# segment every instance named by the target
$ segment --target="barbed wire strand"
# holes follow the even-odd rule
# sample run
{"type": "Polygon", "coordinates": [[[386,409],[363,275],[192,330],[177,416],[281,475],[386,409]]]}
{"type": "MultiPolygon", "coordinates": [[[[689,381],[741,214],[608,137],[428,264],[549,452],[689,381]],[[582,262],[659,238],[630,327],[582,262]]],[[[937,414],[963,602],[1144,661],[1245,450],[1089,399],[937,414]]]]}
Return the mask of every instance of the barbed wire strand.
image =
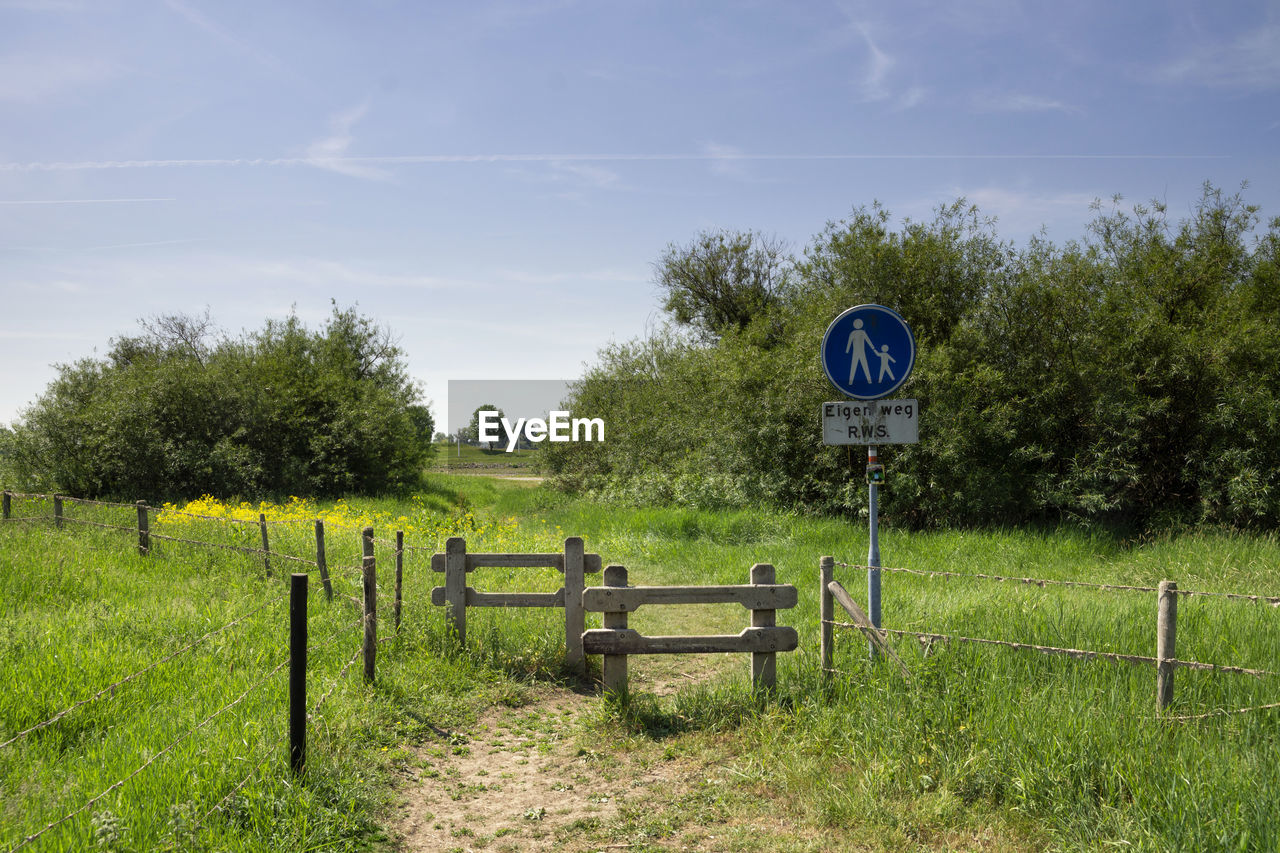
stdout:
{"type": "MultiPolygon", "coordinates": [[[[317,562],[278,551],[270,551],[259,548],[255,548],[194,540],[150,532],[149,537],[161,540],[234,551],[245,554],[272,557],[317,567],[317,562]]],[[[133,530],[137,528],[127,528],[133,530]]]]}
{"type": "Polygon", "coordinates": [[[2,519],[7,522],[18,521],[49,520],[53,520],[57,517],[51,514],[47,515],[23,516],[12,516],[7,519],[2,519]]]}
{"type": "Polygon", "coordinates": [[[78,504],[99,506],[117,508],[125,508],[132,509],[136,508],[136,504],[127,504],[94,500],[63,495],[63,500],[78,504]]]}
{"type": "Polygon", "coordinates": [[[39,838],[44,834],[83,812],[113,791],[118,789],[172,750],[184,740],[227,711],[239,704],[245,698],[288,664],[290,659],[286,659],[247,689],[231,702],[214,712],[170,743],[129,774],[108,787],[75,810],[50,823],[34,834],[27,836],[15,846],[10,849],[9,853],[14,853],[39,838]]]}
{"type": "MultiPolygon", "coordinates": [[[[149,531],[148,535],[153,538],[168,541],[235,551],[248,554],[266,556],[313,566],[319,565],[316,561],[303,558],[279,551],[267,551],[260,548],[251,548],[187,539],[149,531]]],[[[62,516],[63,521],[132,533],[137,531],[137,526],[128,526],[114,525],[91,521],[84,519],[62,516]]]]}
{"type": "Polygon", "coordinates": [[[355,627],[364,621],[364,616],[362,615],[354,621],[341,625],[321,642],[314,645],[309,645],[307,649],[308,654],[327,647],[335,641],[341,633],[355,627]]]}
{"type": "Polygon", "coordinates": [[[137,531],[137,526],[128,526],[116,525],[92,521],[75,517],[63,516],[62,520],[66,522],[128,532],[133,533],[137,531]]]}
{"type": "Polygon", "coordinates": [[[1175,722],[1182,722],[1202,720],[1211,718],[1243,714],[1254,711],[1280,708],[1280,703],[1269,704],[1229,710],[1221,709],[1202,714],[1192,715],[1161,716],[1153,719],[1175,722]]]}
{"type": "MultiPolygon", "coordinates": [[[[913,637],[920,640],[948,642],[952,641],[991,645],[1019,650],[1031,650],[1047,654],[1061,654],[1078,659],[1101,659],[1138,665],[1148,665],[1164,663],[1176,667],[1204,671],[1251,675],[1257,677],[1280,675],[1273,671],[1175,659],[1162,659],[1145,656],[1045,646],[999,640],[881,628],[881,632],[913,637]]],[[[853,623],[821,620],[825,623],[842,628],[859,628],[853,623]]]]}
{"type": "MultiPolygon", "coordinates": [[[[980,573],[964,573],[935,570],[924,570],[882,566],[876,567],[879,571],[910,574],[924,576],[952,577],[991,580],[999,582],[1012,582],[1040,586],[1056,586],[1079,587],[1108,591],[1158,592],[1160,588],[1154,587],[1097,583],[1036,578],[1003,576],[980,573]]],[[[1181,596],[1199,596],[1222,597],[1268,604],[1274,607],[1280,607],[1280,596],[1271,596],[1255,594],[1186,590],[1179,589],[1170,591],[1181,596]]],[[[836,566],[854,569],[872,569],[865,565],[836,562],[836,566]]]]}
{"type": "Polygon", "coordinates": [[[314,706],[308,716],[309,719],[313,719],[316,714],[318,714],[321,707],[333,692],[346,674],[351,665],[360,657],[363,650],[363,645],[357,647],[355,651],[346,663],[341,669],[329,687],[314,706]]]}
{"type": "Polygon", "coordinates": [[[114,696],[114,691],[119,687],[141,676],[163,664],[189,651],[207,639],[235,625],[271,605],[286,599],[287,593],[270,600],[241,615],[234,620],[208,632],[177,651],[103,688],[91,696],[78,702],[49,718],[17,734],[0,744],[0,748],[10,745],[21,738],[50,725],[77,709],[98,699],[109,692],[114,696]]]}

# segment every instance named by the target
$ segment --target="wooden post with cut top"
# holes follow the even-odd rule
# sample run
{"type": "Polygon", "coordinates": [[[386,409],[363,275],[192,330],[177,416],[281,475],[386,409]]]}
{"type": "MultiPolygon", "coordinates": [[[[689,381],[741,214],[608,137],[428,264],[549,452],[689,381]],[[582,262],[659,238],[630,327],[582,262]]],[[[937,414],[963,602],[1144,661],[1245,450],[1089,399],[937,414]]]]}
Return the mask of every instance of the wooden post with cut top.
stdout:
{"type": "Polygon", "coordinates": [[[150,549],[148,507],[144,500],[136,501],[138,538],[138,551],[141,556],[148,556],[150,549]]]}
{"type": "Polygon", "coordinates": [[[399,631],[401,621],[402,599],[403,556],[404,544],[404,530],[397,530],[396,535],[394,600],[394,624],[395,632],[399,631]]]}
{"type": "Polygon", "coordinates": [[[566,664],[570,667],[583,667],[585,659],[582,642],[582,634],[585,629],[585,613],[582,601],[582,594],[585,587],[585,551],[583,539],[579,537],[568,537],[564,544],[564,566],[563,579],[566,641],[566,664]]]}
{"type": "Polygon", "coordinates": [[[61,495],[55,494],[53,498],[55,527],[59,529],[63,528],[63,499],[61,495]]]}
{"type": "Polygon", "coordinates": [[[9,520],[11,517],[11,503],[12,495],[8,490],[4,490],[2,498],[2,514],[3,520],[9,520]]]}
{"type": "Polygon", "coordinates": [[[272,573],[270,561],[270,554],[267,525],[265,513],[259,513],[259,522],[261,537],[263,556],[264,568],[266,576],[270,577],[272,573]]]}
{"type": "MultiPolygon", "coordinates": [[[[627,692],[628,668],[626,654],[603,654],[603,684],[606,692],[625,698],[627,692]]],[[[605,568],[603,574],[603,587],[627,587],[627,568],[620,565],[610,565],[605,568]]],[[[626,629],[628,625],[628,615],[626,610],[602,612],[603,629],[626,629]]]]}
{"type": "MultiPolygon", "coordinates": [[[[776,651],[757,652],[752,651],[751,656],[752,691],[773,691],[776,687],[776,651]]],[[[753,566],[750,571],[750,584],[755,585],[771,585],[775,583],[776,572],[773,565],[760,563],[753,566]]],[[[751,609],[750,625],[753,628],[776,628],[776,609],[751,609]]]]}
{"type": "Polygon", "coordinates": [[[1158,590],[1157,656],[1157,702],[1158,710],[1164,711],[1172,702],[1174,690],[1174,666],[1170,661],[1176,658],[1176,645],[1177,583],[1169,581],[1161,581],[1158,590]]]}
{"type": "Polygon", "coordinates": [[[451,537],[446,541],[445,556],[445,598],[449,628],[455,637],[458,646],[464,646],[466,639],[466,546],[465,539],[461,537],[451,537]]]}
{"type": "Polygon", "coordinates": [[[326,554],[324,521],[318,518],[315,522],[316,554],[316,562],[323,585],[327,600],[332,602],[333,594],[332,585],[328,571],[326,554]]]}

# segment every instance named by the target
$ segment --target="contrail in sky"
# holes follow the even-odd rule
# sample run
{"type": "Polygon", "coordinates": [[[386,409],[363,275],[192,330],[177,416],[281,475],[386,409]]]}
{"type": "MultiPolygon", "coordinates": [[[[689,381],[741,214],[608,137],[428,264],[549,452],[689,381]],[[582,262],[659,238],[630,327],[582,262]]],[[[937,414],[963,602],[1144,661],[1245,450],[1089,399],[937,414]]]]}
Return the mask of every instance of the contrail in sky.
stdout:
{"type": "Polygon", "coordinates": [[[42,205],[128,203],[155,202],[167,202],[176,201],[176,198],[103,198],[101,199],[54,199],[32,200],[0,200],[0,205],[42,205]]]}
{"type": "Polygon", "coordinates": [[[202,167],[284,167],[307,166],[332,168],[334,164],[365,165],[410,165],[476,163],[651,162],[738,161],[772,161],[977,160],[1184,160],[1229,159],[1231,155],[1211,154],[1137,154],[1115,153],[1083,154],[1076,153],[1042,154],[872,153],[796,154],[701,153],[647,154],[569,154],[494,153],[490,154],[441,154],[326,158],[322,160],[305,157],[118,160],[96,161],[12,162],[0,163],[0,172],[17,172],[113,170],[202,167]]]}

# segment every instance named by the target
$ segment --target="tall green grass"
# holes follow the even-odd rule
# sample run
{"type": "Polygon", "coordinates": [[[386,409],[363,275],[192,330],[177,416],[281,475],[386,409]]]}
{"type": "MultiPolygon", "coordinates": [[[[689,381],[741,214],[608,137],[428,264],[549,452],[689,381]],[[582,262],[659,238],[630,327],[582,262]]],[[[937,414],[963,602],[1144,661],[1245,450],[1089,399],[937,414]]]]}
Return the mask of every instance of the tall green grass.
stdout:
{"type": "MultiPolygon", "coordinates": [[[[777,617],[801,631],[801,650],[780,658],[780,702],[764,712],[748,701],[746,662],[729,670],[737,690],[689,690],[664,704],[642,697],[619,716],[655,736],[728,724],[736,730],[734,776],[769,789],[773,803],[840,836],[849,831],[884,849],[953,844],[976,820],[1001,826],[1032,849],[1280,850],[1280,709],[1180,722],[1157,717],[1154,668],[963,644],[935,645],[927,659],[914,640],[894,640],[913,677],[905,679],[886,663],[873,664],[859,635],[837,632],[836,675],[824,686],[817,662],[818,560],[825,554],[851,564],[865,562],[867,535],[863,524],[758,511],[710,512],[669,508],[625,508],[511,493],[506,506],[540,501],[539,512],[564,528],[591,532],[587,545],[630,567],[631,583],[742,583],[752,562],[774,562],[780,581],[800,588],[800,606],[777,617]]],[[[882,529],[881,548],[885,566],[1148,586],[1170,578],[1184,590],[1280,594],[1280,546],[1275,537],[1206,530],[1139,540],[1070,528],[909,533],[882,529]]],[[[1157,595],[884,572],[882,578],[886,627],[1053,646],[1155,656],[1157,595]]],[[[1280,607],[1208,597],[1179,597],[1178,657],[1280,672],[1280,607]]],[[[1280,678],[1177,670],[1173,715],[1192,715],[1280,702],[1280,678]]],[[[865,606],[865,571],[838,567],[837,578],[865,606]]],[[[631,624],[666,629],[680,626],[642,608],[631,624]]],[[[732,632],[747,624],[740,608],[711,619],[732,632]]]]}
{"type": "MultiPolygon", "coordinates": [[[[984,846],[988,829],[1024,849],[1280,850],[1280,713],[1267,710],[1182,723],[1157,718],[1154,669],[960,644],[935,645],[927,658],[912,640],[894,640],[912,675],[868,659],[864,641],[839,631],[835,675],[825,683],[817,666],[818,558],[827,554],[852,565],[866,559],[866,525],[758,510],[720,512],[611,506],[476,478],[442,478],[422,501],[364,503],[389,518],[440,518],[440,532],[466,520],[524,551],[556,550],[566,535],[582,535],[589,550],[628,567],[633,584],[744,583],[752,563],[769,562],[801,592],[798,607],[777,616],[800,631],[801,649],[779,657],[779,694],[764,704],[749,696],[745,655],[715,669],[725,674],[661,700],[639,689],[628,706],[601,704],[594,726],[705,755],[773,808],[817,833],[882,849],[984,846]]],[[[562,678],[562,622],[555,611],[470,610],[467,653],[454,651],[431,597],[427,551],[406,554],[404,623],[398,637],[380,647],[377,684],[363,685],[357,663],[340,681],[336,675],[358,644],[357,613],[343,596],[358,595],[359,532],[332,530],[328,549],[337,595],[329,605],[312,577],[311,642],[340,637],[316,653],[311,696],[337,685],[312,727],[310,769],[302,782],[287,773],[283,672],[98,804],[26,849],[358,849],[379,845],[394,768],[409,741],[446,738],[489,702],[519,702],[528,679],[562,678]],[[191,828],[260,761],[263,766],[223,809],[191,828]]],[[[0,752],[0,841],[6,848],[88,800],[266,674],[286,654],[286,610],[281,601],[289,563],[277,562],[269,579],[258,557],[162,542],[151,557],[138,557],[128,533],[40,523],[0,526],[0,741],[257,606],[241,625],[0,752]]],[[[1141,540],[1073,529],[906,532],[886,528],[880,543],[886,566],[1152,586],[1167,577],[1184,589],[1280,594],[1280,546],[1274,537],[1205,531],[1141,540]]],[[[895,628],[1141,655],[1154,655],[1156,595],[884,573],[884,624],[895,628]]],[[[1179,599],[1178,657],[1271,670],[1280,669],[1280,608],[1217,598],[1179,599]]],[[[1178,670],[1173,715],[1280,702],[1280,679],[1178,670]]],[[[742,607],[640,608],[630,624],[647,633],[736,633],[748,620],[742,607]]],[[[476,588],[550,590],[559,586],[555,572],[484,570],[468,579],[476,588]]],[[[378,529],[381,633],[390,636],[391,531],[378,529]]],[[[272,527],[272,547],[310,557],[315,543],[309,525],[272,527]]],[[[257,530],[211,525],[209,540],[254,547],[257,530]]],[[[842,566],[836,576],[865,603],[865,574],[842,566]]],[[[103,510],[102,520],[128,526],[128,510],[103,510]]],[[[467,547],[486,551],[485,533],[467,547]]]]}
{"type": "MultiPolygon", "coordinates": [[[[0,743],[236,620],[241,621],[0,750],[0,849],[10,850],[70,813],[23,850],[359,850],[380,842],[395,766],[410,760],[404,744],[448,735],[473,720],[477,709],[495,701],[518,702],[526,679],[558,674],[564,634],[545,613],[472,621],[481,655],[458,654],[431,599],[430,543],[406,556],[404,618],[398,634],[392,628],[393,548],[379,542],[379,663],[376,683],[364,685],[359,660],[340,676],[361,643],[360,611],[348,596],[359,596],[359,532],[329,531],[327,549],[336,597],[328,603],[314,573],[310,585],[308,674],[311,706],[330,693],[310,722],[308,769],[300,780],[288,771],[287,669],[276,669],[288,657],[288,572],[308,567],[281,558],[281,552],[314,559],[314,532],[309,525],[272,525],[272,573],[268,577],[261,556],[156,539],[151,556],[138,556],[134,535],[67,522],[60,531],[46,522],[11,522],[0,527],[0,743]],[[203,722],[244,693],[238,704],[203,722]]],[[[182,537],[246,547],[259,546],[257,527],[195,521],[183,527],[182,537]]],[[[127,527],[133,510],[67,505],[69,516],[127,527]]],[[[15,515],[51,512],[49,505],[15,501],[15,515]]]]}

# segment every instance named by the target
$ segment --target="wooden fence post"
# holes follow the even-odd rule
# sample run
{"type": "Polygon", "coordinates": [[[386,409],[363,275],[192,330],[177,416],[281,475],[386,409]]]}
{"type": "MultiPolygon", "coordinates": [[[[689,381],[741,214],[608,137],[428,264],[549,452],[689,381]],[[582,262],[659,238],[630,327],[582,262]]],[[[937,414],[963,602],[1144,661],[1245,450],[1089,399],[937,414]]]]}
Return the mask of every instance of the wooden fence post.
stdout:
{"type": "Polygon", "coordinates": [[[449,626],[459,646],[464,646],[466,639],[466,543],[463,537],[451,537],[446,541],[445,556],[445,599],[449,626]]]}
{"type": "Polygon", "coordinates": [[[1168,661],[1176,657],[1176,645],[1177,583],[1169,581],[1160,581],[1158,595],[1157,652],[1157,702],[1158,710],[1165,710],[1172,703],[1174,688],[1174,665],[1168,661]]]}
{"type": "Polygon", "coordinates": [[[63,499],[61,495],[54,494],[53,498],[55,527],[59,529],[63,528],[63,499]]]}
{"type": "Polygon", "coordinates": [[[308,629],[307,619],[308,575],[304,573],[292,573],[290,591],[289,726],[290,766],[294,775],[301,775],[305,768],[306,758],[306,722],[307,716],[306,701],[306,676],[308,629]]]}
{"type": "MultiPolygon", "coordinates": [[[[628,688],[628,675],[627,656],[623,654],[603,654],[603,680],[605,691],[625,699],[628,688]]],[[[627,569],[620,565],[610,565],[605,568],[603,574],[603,585],[607,587],[626,587],[628,578],[627,569]]],[[[625,611],[602,612],[603,629],[624,629],[628,627],[628,615],[625,611]]]]}
{"type": "Polygon", "coordinates": [[[582,635],[585,629],[585,613],[583,607],[582,596],[585,585],[584,544],[582,537],[568,537],[564,544],[564,601],[566,632],[566,664],[570,667],[582,667],[584,662],[582,635]]]}
{"type": "Polygon", "coordinates": [[[259,519],[263,556],[264,568],[266,576],[270,577],[272,573],[269,555],[270,555],[267,525],[265,513],[259,513],[259,519]]]}
{"type": "MultiPolygon", "coordinates": [[[[776,687],[776,652],[751,652],[751,664],[752,686],[753,691],[773,691],[776,687]]],[[[774,566],[770,564],[755,564],[750,571],[750,581],[751,585],[774,584],[776,575],[774,566]]],[[[772,609],[752,609],[750,623],[751,627],[776,627],[776,611],[772,609]]]]}
{"type": "Polygon", "coordinates": [[[327,567],[324,524],[323,520],[317,519],[315,523],[316,553],[316,562],[323,585],[327,600],[332,601],[333,593],[332,586],[327,567]]]}
{"type": "Polygon", "coordinates": [[[394,629],[398,633],[401,621],[402,601],[403,553],[404,545],[404,532],[400,529],[396,534],[395,567],[394,612],[394,629]]]}
{"type": "Polygon", "coordinates": [[[145,501],[140,500],[136,502],[137,516],[138,542],[138,551],[141,556],[148,556],[150,549],[148,508],[145,501]]]}
{"type": "Polygon", "coordinates": [[[820,653],[821,680],[823,684],[829,683],[834,660],[833,637],[834,601],[828,586],[834,578],[834,557],[822,556],[820,560],[820,653]]]}
{"type": "Polygon", "coordinates": [[[11,517],[11,501],[12,495],[8,490],[4,490],[2,498],[2,514],[3,520],[9,520],[11,517]]]}
{"type": "Polygon", "coordinates": [[[365,526],[362,533],[363,557],[363,593],[364,627],[363,653],[364,663],[364,675],[366,682],[373,682],[375,675],[377,636],[376,607],[376,565],[374,551],[374,528],[365,526]]]}

